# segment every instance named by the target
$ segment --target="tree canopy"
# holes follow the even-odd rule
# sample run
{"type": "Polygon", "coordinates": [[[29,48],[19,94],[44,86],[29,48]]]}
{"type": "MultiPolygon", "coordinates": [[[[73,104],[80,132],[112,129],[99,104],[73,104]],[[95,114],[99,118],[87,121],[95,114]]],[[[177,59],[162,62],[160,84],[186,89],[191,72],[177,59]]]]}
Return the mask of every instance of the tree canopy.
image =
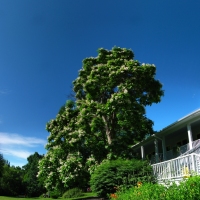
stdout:
{"type": "Polygon", "coordinates": [[[40,196],[43,192],[47,191],[46,190],[43,185],[43,180],[39,180],[37,177],[38,170],[38,162],[43,156],[38,154],[36,151],[33,155],[31,155],[27,158],[28,162],[25,166],[21,167],[17,166],[10,166],[10,165],[9,161],[5,160],[1,154],[0,155],[0,174],[1,172],[0,181],[0,195],[3,196],[12,196],[25,195],[31,197],[40,196]]]}
{"type": "Polygon", "coordinates": [[[88,169],[91,173],[95,167],[105,159],[113,159],[117,157],[128,158],[132,157],[131,146],[140,141],[147,135],[153,134],[153,121],[146,117],[145,106],[149,106],[160,101],[163,94],[162,85],[159,81],[155,79],[156,71],[155,65],[151,64],[142,64],[138,61],[134,59],[134,55],[131,50],[123,48],[114,47],[111,51],[102,48],[98,50],[98,56],[84,59],[82,68],[79,72],[77,79],[73,82],[76,101],[67,101],[66,105],[61,108],[56,118],[47,123],[46,127],[50,134],[46,147],[48,151],[44,158],[41,161],[39,165],[40,169],[39,176],[45,176],[45,186],[48,188],[57,187],[64,184],[67,188],[76,183],[80,177],[87,177],[88,169]]]}
{"type": "Polygon", "coordinates": [[[27,164],[23,166],[24,171],[23,182],[26,186],[26,193],[28,196],[35,197],[39,196],[44,192],[45,192],[44,188],[43,183],[42,183],[38,180],[37,175],[39,170],[38,167],[38,163],[43,157],[44,156],[40,155],[36,152],[34,154],[29,156],[27,159],[28,163],[27,164]]]}
{"type": "Polygon", "coordinates": [[[3,172],[3,168],[5,161],[2,154],[0,154],[0,178],[2,176],[3,172]]]}

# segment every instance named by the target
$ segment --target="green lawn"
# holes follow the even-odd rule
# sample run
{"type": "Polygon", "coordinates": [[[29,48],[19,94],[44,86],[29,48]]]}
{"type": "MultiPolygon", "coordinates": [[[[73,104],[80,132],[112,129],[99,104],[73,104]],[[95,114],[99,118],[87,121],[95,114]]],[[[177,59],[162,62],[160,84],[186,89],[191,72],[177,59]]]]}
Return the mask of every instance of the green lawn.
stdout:
{"type": "Polygon", "coordinates": [[[10,197],[0,196],[0,200],[37,200],[35,199],[42,200],[48,200],[49,199],[50,200],[51,198],[22,198],[14,197],[10,197]]]}
{"type": "MultiPolygon", "coordinates": [[[[36,199],[41,200],[50,200],[53,198],[24,198],[10,197],[0,196],[0,200],[38,200],[36,199]]],[[[95,193],[84,193],[84,196],[77,198],[68,198],[64,200],[74,200],[85,199],[93,197],[97,197],[95,193]]],[[[58,198],[61,199],[63,198],[58,198]]]]}
{"type": "MultiPolygon", "coordinates": [[[[0,200],[37,200],[35,199],[45,200],[46,199],[47,200],[47,198],[21,198],[15,197],[10,197],[0,196],[0,200]]],[[[48,198],[48,199],[52,199],[50,198],[48,198]]]]}

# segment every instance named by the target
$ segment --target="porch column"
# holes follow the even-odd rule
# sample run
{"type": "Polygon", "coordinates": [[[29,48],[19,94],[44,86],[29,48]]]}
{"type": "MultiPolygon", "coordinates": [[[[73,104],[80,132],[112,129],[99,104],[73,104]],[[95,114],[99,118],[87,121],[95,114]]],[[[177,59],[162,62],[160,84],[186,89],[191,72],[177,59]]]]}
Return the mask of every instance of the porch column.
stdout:
{"type": "Polygon", "coordinates": [[[165,137],[163,135],[162,141],[162,145],[163,155],[163,159],[165,162],[166,158],[166,148],[165,137]]]}
{"type": "Polygon", "coordinates": [[[192,144],[193,140],[192,135],[191,125],[189,125],[191,124],[187,125],[188,134],[189,146],[189,150],[192,149],[192,144]]]}
{"type": "Polygon", "coordinates": [[[141,146],[141,157],[143,161],[145,157],[144,146],[141,146]]]}
{"type": "Polygon", "coordinates": [[[159,161],[158,148],[158,143],[157,139],[154,140],[155,148],[155,158],[157,164],[159,161]]]}

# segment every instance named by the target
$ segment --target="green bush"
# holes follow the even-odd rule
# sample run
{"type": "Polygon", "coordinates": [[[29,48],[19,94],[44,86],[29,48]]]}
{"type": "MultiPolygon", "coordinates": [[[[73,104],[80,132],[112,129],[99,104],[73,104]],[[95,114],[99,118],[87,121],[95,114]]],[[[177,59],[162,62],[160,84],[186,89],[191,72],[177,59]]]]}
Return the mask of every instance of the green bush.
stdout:
{"type": "Polygon", "coordinates": [[[56,190],[52,191],[50,194],[51,198],[56,199],[58,199],[60,197],[60,193],[56,190]]]}
{"type": "Polygon", "coordinates": [[[181,196],[183,200],[187,200],[189,199],[194,200],[198,200],[200,197],[200,176],[194,176],[189,178],[184,181],[182,181],[178,187],[179,192],[176,191],[174,191],[174,193],[176,192],[176,195],[177,199],[181,199],[180,196],[181,196]]]}
{"type": "Polygon", "coordinates": [[[90,183],[92,190],[92,191],[96,192],[98,196],[106,197],[107,195],[108,194],[115,193],[117,188],[123,187],[124,188],[129,188],[138,183],[136,182],[155,182],[155,180],[152,174],[152,168],[149,164],[148,162],[134,159],[130,160],[116,159],[118,160],[106,161],[99,166],[97,168],[94,172],[91,177],[90,183]]]}
{"type": "Polygon", "coordinates": [[[74,198],[79,197],[84,195],[82,190],[78,188],[72,188],[74,189],[70,189],[63,194],[63,198],[74,198]]]}
{"type": "Polygon", "coordinates": [[[132,199],[137,200],[148,200],[146,199],[152,200],[150,199],[157,200],[198,200],[200,196],[200,176],[195,176],[184,180],[179,183],[181,184],[178,185],[174,183],[170,184],[171,185],[166,186],[159,184],[145,183],[143,184],[139,187],[136,186],[124,191],[118,191],[115,196],[116,198],[117,196],[117,200],[128,200],[132,199]]]}
{"type": "Polygon", "coordinates": [[[124,190],[117,192],[116,197],[117,195],[117,200],[128,200],[132,199],[137,200],[159,200],[165,199],[165,192],[166,188],[162,185],[149,183],[146,183],[141,185],[143,186],[139,186],[141,187],[136,186],[124,191],[124,190]]]}

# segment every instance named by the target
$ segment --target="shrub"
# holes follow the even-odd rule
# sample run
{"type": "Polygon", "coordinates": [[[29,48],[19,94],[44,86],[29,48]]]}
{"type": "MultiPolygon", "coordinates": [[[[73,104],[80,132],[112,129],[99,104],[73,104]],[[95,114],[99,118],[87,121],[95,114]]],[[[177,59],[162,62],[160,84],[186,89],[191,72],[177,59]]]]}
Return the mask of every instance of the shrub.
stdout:
{"type": "Polygon", "coordinates": [[[77,188],[72,188],[74,189],[70,189],[63,194],[63,198],[74,198],[79,197],[84,195],[81,189],[77,188]]]}
{"type": "Polygon", "coordinates": [[[183,200],[184,198],[186,200],[190,199],[194,200],[198,200],[200,196],[200,176],[195,176],[191,177],[182,181],[178,187],[179,193],[177,191],[173,191],[177,193],[177,195],[176,196],[180,198],[177,198],[178,199],[182,199],[179,197],[181,196],[183,200]]]}
{"type": "Polygon", "coordinates": [[[56,190],[52,191],[50,194],[51,198],[56,199],[58,199],[60,197],[60,193],[56,190]]]}
{"type": "Polygon", "coordinates": [[[94,172],[91,177],[90,186],[91,184],[92,191],[96,192],[98,196],[106,197],[107,195],[108,194],[115,193],[117,189],[118,188],[122,187],[127,189],[138,183],[136,182],[155,182],[155,180],[152,174],[152,168],[149,164],[148,162],[134,159],[132,160],[128,160],[116,159],[118,160],[106,161],[99,166],[97,168],[94,172]]]}
{"type": "Polygon", "coordinates": [[[198,200],[200,195],[200,176],[195,176],[184,180],[180,182],[181,183],[178,185],[174,183],[170,185],[166,186],[159,184],[145,183],[140,186],[140,187],[136,186],[124,191],[123,190],[118,192],[114,195],[110,195],[111,199],[114,199],[114,197],[117,197],[117,200],[128,200],[132,199],[137,200],[145,200],[149,199],[158,200],[198,200]]]}
{"type": "Polygon", "coordinates": [[[124,190],[117,192],[117,194],[116,195],[118,200],[128,200],[132,199],[137,200],[146,200],[150,199],[159,200],[165,199],[165,192],[166,188],[162,185],[149,183],[145,183],[140,186],[141,187],[136,186],[124,191],[124,190]]]}

